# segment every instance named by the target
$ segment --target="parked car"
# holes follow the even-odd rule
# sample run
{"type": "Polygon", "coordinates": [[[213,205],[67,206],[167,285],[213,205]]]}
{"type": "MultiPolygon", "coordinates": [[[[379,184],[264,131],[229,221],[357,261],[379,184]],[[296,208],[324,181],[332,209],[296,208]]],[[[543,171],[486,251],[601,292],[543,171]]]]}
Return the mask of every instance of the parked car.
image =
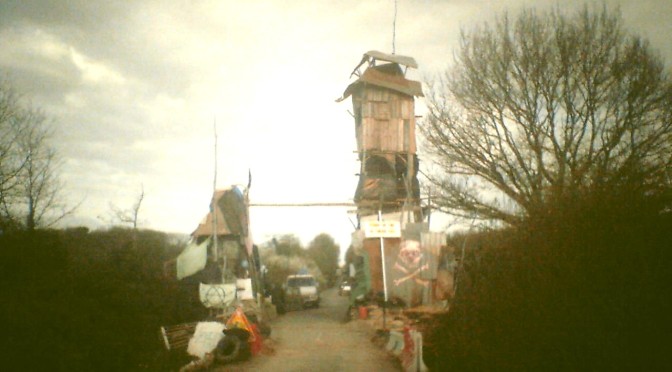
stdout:
{"type": "Polygon", "coordinates": [[[285,287],[286,297],[292,299],[298,299],[304,308],[309,307],[319,307],[320,299],[318,286],[319,287],[317,280],[311,275],[291,275],[287,277],[285,287]]]}
{"type": "Polygon", "coordinates": [[[348,295],[349,295],[351,289],[351,285],[347,280],[343,280],[340,285],[339,288],[339,295],[343,296],[348,295]]]}

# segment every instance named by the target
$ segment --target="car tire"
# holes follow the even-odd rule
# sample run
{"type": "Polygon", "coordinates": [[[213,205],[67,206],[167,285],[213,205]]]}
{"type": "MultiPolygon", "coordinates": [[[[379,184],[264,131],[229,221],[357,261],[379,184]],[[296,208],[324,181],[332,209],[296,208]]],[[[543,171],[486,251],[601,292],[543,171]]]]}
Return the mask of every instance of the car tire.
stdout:
{"type": "Polygon", "coordinates": [[[218,343],[215,350],[215,358],[217,362],[224,364],[237,360],[240,352],[242,341],[237,336],[233,335],[225,335],[218,343]]]}

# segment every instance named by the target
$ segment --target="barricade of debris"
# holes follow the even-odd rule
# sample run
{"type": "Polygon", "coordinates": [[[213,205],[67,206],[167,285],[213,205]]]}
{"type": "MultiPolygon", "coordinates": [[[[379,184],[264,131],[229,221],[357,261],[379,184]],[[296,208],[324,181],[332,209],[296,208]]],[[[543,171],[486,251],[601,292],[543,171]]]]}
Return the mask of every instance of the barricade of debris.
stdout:
{"type": "Polygon", "coordinates": [[[264,345],[264,339],[270,335],[270,328],[266,323],[259,321],[255,311],[245,312],[242,306],[236,308],[229,317],[217,316],[211,321],[195,322],[161,327],[160,331],[166,350],[170,352],[185,353],[190,356],[191,361],[182,367],[180,371],[194,371],[207,369],[214,364],[226,364],[249,359],[249,358],[262,352],[264,345]]]}
{"type": "Polygon", "coordinates": [[[439,317],[444,316],[449,311],[446,301],[433,305],[425,305],[412,308],[394,307],[384,308],[376,304],[361,305],[353,310],[356,314],[357,321],[367,324],[375,333],[371,341],[380,347],[385,349],[400,360],[402,366],[406,372],[412,372],[429,371],[423,360],[423,350],[432,346],[427,344],[425,340],[435,327],[439,317]]]}

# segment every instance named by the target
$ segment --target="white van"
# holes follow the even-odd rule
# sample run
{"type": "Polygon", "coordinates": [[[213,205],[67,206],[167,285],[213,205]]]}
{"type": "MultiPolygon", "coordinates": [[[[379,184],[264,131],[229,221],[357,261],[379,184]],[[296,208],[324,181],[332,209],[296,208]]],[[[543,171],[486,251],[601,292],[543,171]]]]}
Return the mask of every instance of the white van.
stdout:
{"type": "Polygon", "coordinates": [[[295,297],[299,297],[303,307],[319,307],[320,299],[317,280],[311,275],[291,275],[287,277],[285,288],[287,298],[295,297]]]}

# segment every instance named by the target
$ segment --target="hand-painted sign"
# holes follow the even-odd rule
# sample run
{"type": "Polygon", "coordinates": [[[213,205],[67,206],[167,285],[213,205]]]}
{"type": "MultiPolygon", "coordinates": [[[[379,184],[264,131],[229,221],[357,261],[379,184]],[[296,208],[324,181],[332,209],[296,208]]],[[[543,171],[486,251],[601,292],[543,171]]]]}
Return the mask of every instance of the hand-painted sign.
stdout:
{"type": "Polygon", "coordinates": [[[363,226],[364,233],[367,238],[396,238],[401,237],[401,229],[399,221],[364,221],[363,226]]]}

